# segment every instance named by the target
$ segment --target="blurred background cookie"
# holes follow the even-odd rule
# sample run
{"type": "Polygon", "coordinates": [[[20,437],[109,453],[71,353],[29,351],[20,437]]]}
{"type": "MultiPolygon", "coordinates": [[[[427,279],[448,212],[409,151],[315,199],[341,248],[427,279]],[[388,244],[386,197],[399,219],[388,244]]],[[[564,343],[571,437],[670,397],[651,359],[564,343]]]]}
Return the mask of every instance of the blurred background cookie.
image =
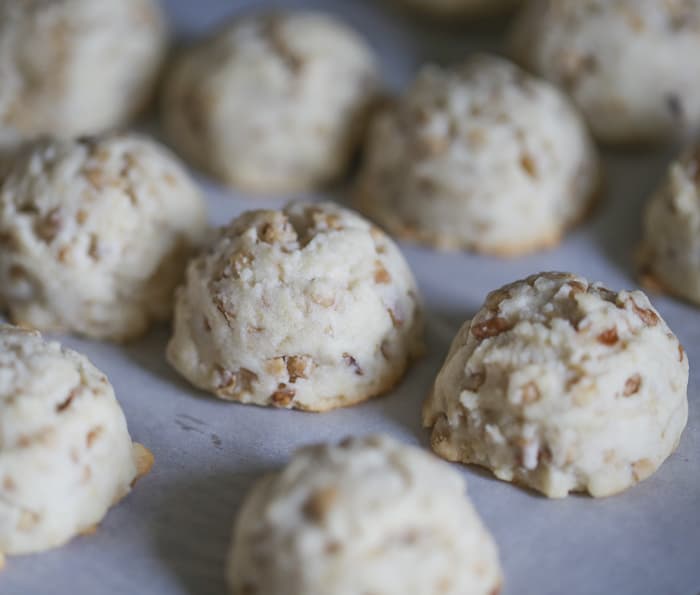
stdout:
{"type": "Polygon", "coordinates": [[[247,15],[234,20],[214,34],[182,52],[168,74],[162,100],[162,121],[167,135],[175,147],[194,164],[229,186],[255,193],[285,193],[312,189],[336,179],[344,173],[364,131],[365,122],[378,90],[378,69],[372,50],[360,36],[335,18],[314,12],[285,12],[247,15]]]}
{"type": "Polygon", "coordinates": [[[690,57],[700,54],[700,2],[696,0],[533,0],[525,4],[515,24],[511,39],[511,51],[514,58],[532,71],[562,87],[581,109],[598,139],[610,143],[629,143],[658,141],[677,135],[686,135],[700,125],[700,63],[690,57]]]}
{"type": "Polygon", "coordinates": [[[395,235],[445,249],[466,249],[493,254],[513,256],[556,245],[566,229],[583,218],[599,185],[599,160],[582,120],[566,98],[547,82],[537,80],[501,58],[480,54],[452,68],[424,67],[403,97],[377,115],[372,122],[356,194],[357,207],[395,235]]]}
{"type": "Polygon", "coordinates": [[[166,39],[165,21],[156,0],[30,0],[26,1],[0,0],[0,148],[15,145],[42,135],[51,135],[65,138],[98,133],[125,124],[143,109],[151,96],[165,51],[166,39]]]}

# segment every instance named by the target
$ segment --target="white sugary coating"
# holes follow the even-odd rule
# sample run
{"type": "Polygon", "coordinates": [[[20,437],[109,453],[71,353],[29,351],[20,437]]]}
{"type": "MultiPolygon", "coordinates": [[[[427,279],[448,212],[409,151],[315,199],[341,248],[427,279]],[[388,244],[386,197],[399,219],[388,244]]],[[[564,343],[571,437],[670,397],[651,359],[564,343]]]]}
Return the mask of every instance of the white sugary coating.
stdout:
{"type": "Polygon", "coordinates": [[[700,54],[700,0],[534,0],[527,3],[517,21],[512,34],[511,43],[513,56],[528,68],[565,89],[586,116],[597,138],[610,143],[648,142],[660,140],[676,134],[686,134],[700,125],[700,62],[691,57],[700,54]]]}
{"type": "Polygon", "coordinates": [[[644,218],[644,237],[642,251],[643,273],[648,275],[665,290],[700,305],[700,150],[696,148],[687,151],[671,164],[666,178],[647,206],[644,218]]]}
{"type": "Polygon", "coordinates": [[[165,50],[166,34],[164,20],[156,0],[24,0],[0,0],[0,142],[0,146],[10,146],[41,135],[68,137],[97,133],[123,124],[143,108],[151,94],[165,50]]]}
{"type": "Polygon", "coordinates": [[[108,379],[82,355],[53,342],[44,341],[39,333],[3,325],[0,329],[0,552],[10,554],[37,552],[61,545],[81,532],[89,530],[100,522],[110,507],[127,494],[137,475],[136,459],[123,414],[108,379]]]}
{"type": "Polygon", "coordinates": [[[137,135],[122,134],[74,141],[39,141],[13,162],[6,177],[0,181],[0,297],[14,322],[44,330],[66,330],[97,338],[123,340],[143,333],[152,320],[166,320],[171,313],[174,289],[181,280],[189,254],[206,230],[205,205],[199,193],[180,164],[165,150],[153,142],[137,135]]]}
{"type": "Polygon", "coordinates": [[[195,386],[227,399],[256,404],[319,411],[353,404],[389,390],[402,376],[411,358],[419,353],[422,345],[422,324],[417,286],[397,246],[382,232],[352,212],[329,203],[313,204],[298,203],[286,207],[283,211],[262,210],[245,213],[222,230],[220,237],[208,251],[189,263],[185,285],[177,291],[174,333],[167,350],[170,363],[195,386]]]}
{"type": "Polygon", "coordinates": [[[307,447],[297,452],[284,470],[261,479],[249,494],[239,513],[229,557],[227,575],[233,595],[451,595],[498,595],[502,579],[496,546],[465,494],[465,482],[459,473],[420,449],[403,445],[386,437],[346,439],[338,446],[323,445],[307,447]]]}
{"type": "Polygon", "coordinates": [[[401,100],[394,106],[380,112],[372,124],[357,194],[358,206],[394,234],[445,249],[469,249],[502,255],[513,255],[557,244],[564,230],[585,216],[598,185],[598,160],[584,125],[568,101],[553,87],[530,76],[503,59],[480,54],[451,69],[426,66],[401,100]]]}
{"type": "Polygon", "coordinates": [[[451,18],[488,16],[507,12],[523,2],[520,0],[393,0],[397,3],[427,15],[430,15],[441,18],[451,18]]]}
{"type": "Polygon", "coordinates": [[[564,497],[571,491],[586,491],[595,497],[618,493],[651,475],[675,449],[687,420],[688,360],[680,344],[641,291],[616,293],[571,274],[543,273],[512,284],[490,294],[483,308],[458,333],[423,410],[423,422],[432,428],[432,448],[445,459],[487,466],[501,479],[527,485],[551,497],[564,497]]]}
{"type": "Polygon", "coordinates": [[[163,101],[163,120],[166,131],[177,149],[190,160],[228,185],[254,192],[281,193],[304,190],[332,180],[344,172],[362,134],[368,111],[375,99],[378,87],[378,72],[373,53],[365,41],[348,27],[328,16],[311,12],[246,15],[233,21],[216,34],[182,53],[169,74],[163,101]]]}

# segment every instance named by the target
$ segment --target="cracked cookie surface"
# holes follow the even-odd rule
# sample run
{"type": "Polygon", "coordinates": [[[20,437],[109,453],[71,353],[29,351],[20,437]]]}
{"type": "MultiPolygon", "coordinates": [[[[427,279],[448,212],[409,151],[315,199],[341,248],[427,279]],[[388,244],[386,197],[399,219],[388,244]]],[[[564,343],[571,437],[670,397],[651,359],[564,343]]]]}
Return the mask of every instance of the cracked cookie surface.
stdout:
{"type": "Polygon", "coordinates": [[[563,497],[572,491],[586,491],[595,497],[618,493],[651,475],[675,449],[687,421],[688,358],[678,340],[641,291],[615,292],[571,274],[543,272],[490,293],[482,309],[462,327],[455,339],[423,410],[423,425],[432,428],[432,450],[449,460],[485,466],[501,479],[529,486],[551,497],[563,497]]]}

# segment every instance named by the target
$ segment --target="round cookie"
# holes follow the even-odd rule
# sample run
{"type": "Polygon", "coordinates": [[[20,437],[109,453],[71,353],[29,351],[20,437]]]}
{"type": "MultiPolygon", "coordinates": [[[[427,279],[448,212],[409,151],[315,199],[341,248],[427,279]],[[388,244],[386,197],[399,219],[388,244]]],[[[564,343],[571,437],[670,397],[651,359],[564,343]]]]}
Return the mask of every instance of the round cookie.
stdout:
{"type": "Polygon", "coordinates": [[[91,531],[104,517],[108,509],[127,494],[136,478],[150,469],[153,457],[142,445],[132,444],[124,416],[107,378],[82,355],[53,342],[45,341],[39,333],[3,325],[0,329],[0,493],[0,554],[27,554],[59,546],[80,533],[91,531]]]}
{"type": "Polygon", "coordinates": [[[12,146],[41,135],[68,137],[98,133],[125,123],[144,107],[151,94],[165,50],[166,34],[164,20],[156,0],[29,0],[21,2],[0,0],[0,147],[12,146]]]}
{"type": "Polygon", "coordinates": [[[595,150],[581,120],[565,98],[549,84],[535,79],[508,62],[494,56],[478,55],[451,69],[426,66],[401,100],[378,114],[371,125],[364,162],[356,192],[356,205],[395,235],[444,249],[465,249],[511,257],[557,244],[565,230],[580,220],[591,206],[591,200],[598,187],[599,167],[595,150]]]}
{"type": "Polygon", "coordinates": [[[368,112],[376,97],[378,86],[377,67],[371,49],[354,31],[330,17],[310,11],[245,16],[234,20],[215,35],[184,51],[169,73],[162,103],[163,125],[174,146],[193,163],[229,186],[259,193],[282,193],[306,190],[335,179],[345,171],[363,133],[368,112]]]}
{"type": "Polygon", "coordinates": [[[695,148],[687,151],[670,165],[666,179],[647,205],[644,217],[644,238],[641,253],[642,275],[652,287],[661,289],[700,305],[700,148],[695,148]]]}
{"type": "Polygon", "coordinates": [[[187,257],[206,231],[205,204],[184,170],[169,153],[151,141],[137,135],[121,134],[73,141],[38,141],[14,160],[0,185],[0,300],[14,322],[44,330],[65,330],[100,339],[124,340],[142,334],[153,320],[166,320],[171,314],[174,289],[183,276],[187,257]]]}
{"type": "Polygon", "coordinates": [[[396,4],[400,5],[424,15],[441,19],[452,19],[475,18],[500,14],[508,12],[521,3],[522,0],[391,0],[396,4]]]}
{"type": "Polygon", "coordinates": [[[347,439],[337,446],[323,445],[307,447],[297,452],[285,469],[261,479],[249,493],[238,516],[228,560],[227,576],[232,595],[329,595],[354,595],[361,593],[382,595],[498,595],[502,579],[496,546],[465,494],[465,483],[461,475],[422,450],[404,445],[385,437],[372,436],[364,438],[347,439]]]}
{"type": "Polygon", "coordinates": [[[614,292],[570,274],[542,273],[491,292],[481,310],[459,330],[423,410],[423,424],[432,428],[432,450],[448,460],[481,465],[491,469],[498,478],[529,486],[552,498],[565,497],[570,491],[586,491],[597,498],[620,492],[651,475],[676,448],[687,419],[688,360],[681,345],[642,292],[614,292]]]}
{"type": "Polygon", "coordinates": [[[655,142],[700,126],[700,62],[689,58],[700,53],[700,2],[696,0],[533,0],[525,5],[511,35],[512,55],[529,69],[565,89],[583,112],[598,139],[610,143],[655,142]]]}
{"type": "Polygon", "coordinates": [[[316,411],[351,405],[390,390],[401,378],[409,362],[422,349],[422,324],[417,286],[399,250],[385,234],[355,214],[330,203],[310,204],[296,203],[281,211],[265,210],[246,212],[228,225],[210,249],[189,263],[184,286],[177,291],[173,333],[167,352],[170,363],[193,384],[224,399],[256,404],[316,411]]]}

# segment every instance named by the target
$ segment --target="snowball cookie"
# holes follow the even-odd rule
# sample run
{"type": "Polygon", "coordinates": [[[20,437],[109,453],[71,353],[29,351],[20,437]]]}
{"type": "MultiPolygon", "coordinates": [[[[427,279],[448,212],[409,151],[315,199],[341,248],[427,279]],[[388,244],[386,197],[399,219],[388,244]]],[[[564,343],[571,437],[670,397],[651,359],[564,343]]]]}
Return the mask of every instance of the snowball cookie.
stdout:
{"type": "Polygon", "coordinates": [[[700,0],[534,0],[527,3],[512,32],[512,52],[526,67],[564,88],[585,114],[597,138],[611,143],[652,142],[700,125],[700,62],[691,58],[700,53],[700,0]]]}
{"type": "Polygon", "coordinates": [[[232,595],[359,595],[498,595],[502,579],[496,546],[465,494],[465,482],[459,473],[418,448],[406,446],[386,437],[371,436],[365,438],[347,439],[338,446],[324,445],[307,447],[297,452],[285,469],[263,478],[253,487],[240,511],[228,560],[227,575],[232,595]]]}
{"type": "Polygon", "coordinates": [[[189,263],[184,286],[177,291],[173,336],[168,347],[168,359],[175,368],[193,384],[224,399],[262,405],[318,411],[354,404],[389,390],[402,378],[410,359],[420,353],[422,346],[422,324],[417,286],[399,250],[386,235],[355,214],[330,203],[310,204],[296,203],[280,211],[264,210],[247,212],[226,226],[210,250],[189,263]]]}
{"type": "Polygon", "coordinates": [[[40,0],[0,0],[0,146],[11,145],[41,135],[68,137],[95,133],[121,125],[143,108],[151,93],[165,49],[165,27],[157,0],[40,0]]]}
{"type": "Polygon", "coordinates": [[[501,479],[527,485],[551,497],[565,497],[569,491],[586,491],[595,497],[617,493],[650,476],[675,449],[687,420],[688,361],[680,344],[642,292],[614,292],[570,274],[542,273],[490,293],[483,308],[458,333],[423,411],[423,424],[432,428],[432,448],[445,459],[487,466],[501,479]]]}
{"type": "Polygon", "coordinates": [[[108,509],[128,493],[131,485],[140,473],[148,470],[148,465],[142,467],[144,447],[132,443],[123,414],[108,380],[85,356],[43,339],[39,333],[3,325],[0,329],[0,468],[0,554],[23,554],[41,551],[61,545],[79,533],[89,531],[103,519],[108,509]]]}
{"type": "Polygon", "coordinates": [[[653,288],[671,293],[700,305],[700,146],[687,151],[671,165],[666,179],[651,199],[646,209],[644,220],[644,238],[641,253],[642,279],[653,288]]]}
{"type": "Polygon", "coordinates": [[[152,320],[168,319],[171,311],[174,289],[183,275],[187,256],[205,231],[205,207],[200,195],[178,162],[167,152],[154,143],[136,135],[127,134],[69,141],[39,141],[24,155],[14,161],[9,172],[0,183],[0,297],[14,322],[44,330],[65,330],[100,339],[124,340],[143,333],[152,320]]]}
{"type": "Polygon", "coordinates": [[[522,0],[392,0],[398,4],[426,15],[442,19],[465,18],[490,16],[506,12],[520,4],[522,0]]]}
{"type": "Polygon", "coordinates": [[[584,126],[566,99],[547,83],[538,81],[502,59],[479,54],[451,70],[430,66],[423,69],[404,97],[393,107],[378,114],[372,125],[357,193],[357,206],[396,235],[445,249],[470,249],[498,255],[516,255],[556,244],[565,230],[583,217],[598,186],[598,160],[584,126]]]}
{"type": "Polygon", "coordinates": [[[215,35],[185,51],[175,63],[166,82],[162,108],[164,127],[174,146],[193,163],[230,186],[259,193],[282,193],[306,190],[332,180],[343,173],[364,131],[368,111],[375,99],[378,86],[378,75],[374,57],[367,43],[352,30],[330,17],[310,12],[292,12],[279,14],[249,15],[236,19],[215,35]]]}

